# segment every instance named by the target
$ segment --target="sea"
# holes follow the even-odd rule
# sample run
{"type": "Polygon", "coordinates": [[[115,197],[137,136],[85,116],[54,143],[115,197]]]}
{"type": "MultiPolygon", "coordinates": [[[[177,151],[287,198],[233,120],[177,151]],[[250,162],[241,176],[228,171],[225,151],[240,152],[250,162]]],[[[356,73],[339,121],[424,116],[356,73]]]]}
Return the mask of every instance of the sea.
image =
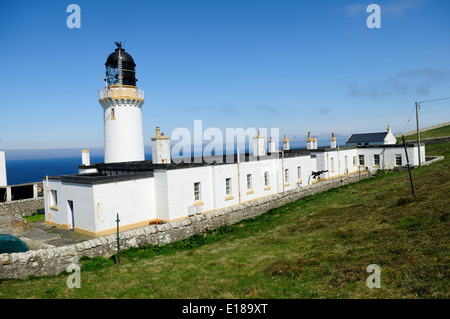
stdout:
{"type": "MultiPolygon", "coordinates": [[[[14,185],[27,183],[40,182],[47,176],[54,176],[70,174],[78,174],[78,166],[82,164],[80,155],[79,157],[61,158],[35,159],[7,160],[6,159],[7,182],[8,185],[14,185]]],[[[91,156],[90,159],[91,163],[101,163],[105,160],[103,156],[91,156]]]]}

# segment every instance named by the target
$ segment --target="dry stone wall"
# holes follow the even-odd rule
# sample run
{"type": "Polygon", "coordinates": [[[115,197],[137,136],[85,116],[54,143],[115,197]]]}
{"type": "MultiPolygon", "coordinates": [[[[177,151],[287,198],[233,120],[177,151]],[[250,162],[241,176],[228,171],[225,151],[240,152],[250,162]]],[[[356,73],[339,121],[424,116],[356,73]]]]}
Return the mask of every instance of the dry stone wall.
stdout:
{"type": "MultiPolygon", "coordinates": [[[[370,177],[370,172],[361,172],[361,174],[356,174],[317,183],[310,186],[291,190],[242,204],[194,216],[160,225],[152,225],[120,233],[120,248],[125,249],[137,246],[141,243],[148,243],[154,245],[162,245],[182,240],[194,235],[218,228],[222,226],[235,224],[243,220],[256,217],[270,210],[281,206],[306,196],[311,195],[356,182],[362,179],[370,177]]],[[[101,256],[106,257],[110,256],[116,252],[116,234],[89,240],[78,244],[55,248],[35,250],[24,253],[0,254],[0,278],[25,278],[29,276],[56,275],[67,270],[68,266],[74,264],[78,265],[79,259],[84,256],[91,257],[101,256]]]]}

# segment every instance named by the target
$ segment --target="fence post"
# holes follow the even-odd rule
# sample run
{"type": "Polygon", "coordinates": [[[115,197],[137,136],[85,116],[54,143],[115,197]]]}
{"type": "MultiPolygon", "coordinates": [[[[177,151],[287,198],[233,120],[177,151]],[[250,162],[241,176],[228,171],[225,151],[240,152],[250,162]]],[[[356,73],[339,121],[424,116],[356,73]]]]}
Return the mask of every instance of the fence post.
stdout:
{"type": "Polygon", "coordinates": [[[119,226],[120,218],[119,220],[119,215],[117,212],[117,221],[116,219],[117,227],[117,264],[120,264],[120,243],[119,230],[119,226]]]}

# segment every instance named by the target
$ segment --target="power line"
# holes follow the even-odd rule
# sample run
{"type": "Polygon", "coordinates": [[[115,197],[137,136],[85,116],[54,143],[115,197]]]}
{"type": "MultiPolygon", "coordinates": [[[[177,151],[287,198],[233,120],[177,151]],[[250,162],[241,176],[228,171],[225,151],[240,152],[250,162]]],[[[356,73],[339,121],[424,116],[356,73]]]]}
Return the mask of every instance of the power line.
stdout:
{"type": "Polygon", "coordinates": [[[404,128],[403,132],[406,132],[407,127],[410,121],[412,115],[414,111],[414,108],[412,108],[410,115],[408,119],[404,128]]]}
{"type": "Polygon", "coordinates": [[[418,102],[419,104],[424,103],[439,101],[446,100],[450,99],[450,97],[445,97],[447,98],[442,98],[438,99],[430,100],[418,102]]]}

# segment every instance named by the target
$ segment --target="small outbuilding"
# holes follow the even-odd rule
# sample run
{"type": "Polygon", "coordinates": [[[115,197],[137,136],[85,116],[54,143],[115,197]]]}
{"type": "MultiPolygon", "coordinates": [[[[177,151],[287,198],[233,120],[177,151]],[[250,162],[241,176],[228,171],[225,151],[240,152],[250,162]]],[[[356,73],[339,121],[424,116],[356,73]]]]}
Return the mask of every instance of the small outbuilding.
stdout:
{"type": "Polygon", "coordinates": [[[365,133],[353,134],[346,140],[346,145],[353,146],[360,146],[377,145],[396,144],[396,139],[391,130],[389,125],[386,132],[365,133]]]}

